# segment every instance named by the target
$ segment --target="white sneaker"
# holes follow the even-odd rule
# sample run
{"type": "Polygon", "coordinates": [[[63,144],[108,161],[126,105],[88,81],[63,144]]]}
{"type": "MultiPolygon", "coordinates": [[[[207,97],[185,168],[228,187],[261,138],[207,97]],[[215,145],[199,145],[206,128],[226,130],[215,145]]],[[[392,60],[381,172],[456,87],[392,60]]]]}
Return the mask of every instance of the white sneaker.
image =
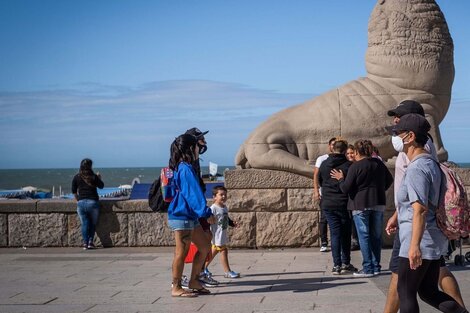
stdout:
{"type": "Polygon", "coordinates": [[[374,274],[372,273],[365,273],[364,270],[359,270],[361,271],[355,272],[353,274],[354,277],[363,278],[369,278],[374,276],[374,274]]]}
{"type": "Polygon", "coordinates": [[[321,246],[320,250],[318,251],[322,252],[326,252],[330,251],[328,247],[326,246],[321,246]]]}

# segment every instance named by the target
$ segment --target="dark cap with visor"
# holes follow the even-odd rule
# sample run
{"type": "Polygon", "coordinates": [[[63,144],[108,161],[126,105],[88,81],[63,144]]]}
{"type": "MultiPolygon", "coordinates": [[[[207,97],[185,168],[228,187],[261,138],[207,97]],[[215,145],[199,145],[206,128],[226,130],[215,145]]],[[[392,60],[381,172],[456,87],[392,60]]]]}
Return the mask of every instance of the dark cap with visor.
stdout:
{"type": "Polygon", "coordinates": [[[401,117],[399,121],[396,125],[385,127],[391,135],[395,135],[401,132],[406,131],[413,131],[417,137],[420,136],[427,136],[431,128],[431,126],[425,118],[419,114],[411,113],[413,114],[407,114],[401,117]]]}

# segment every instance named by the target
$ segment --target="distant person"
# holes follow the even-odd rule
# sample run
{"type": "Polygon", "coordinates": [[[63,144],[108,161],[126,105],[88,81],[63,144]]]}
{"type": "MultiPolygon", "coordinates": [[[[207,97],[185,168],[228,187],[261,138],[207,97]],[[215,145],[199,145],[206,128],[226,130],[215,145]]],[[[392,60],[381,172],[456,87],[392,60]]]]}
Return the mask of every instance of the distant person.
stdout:
{"type": "MultiPolygon", "coordinates": [[[[356,251],[360,249],[356,227],[354,222],[352,222],[351,225],[352,230],[351,235],[351,251],[356,251]]],[[[348,143],[348,147],[346,152],[346,156],[347,160],[351,162],[355,162],[355,150],[354,145],[348,143]]],[[[351,218],[352,220],[352,211],[349,211],[351,218]]]]}
{"type": "Polygon", "coordinates": [[[446,253],[449,241],[436,224],[436,211],[441,195],[441,182],[443,178],[438,162],[423,148],[428,140],[428,133],[431,127],[427,120],[420,114],[412,113],[401,117],[398,123],[390,128],[393,133],[392,142],[396,152],[404,152],[410,161],[397,194],[398,218],[400,246],[398,265],[398,280],[397,287],[401,313],[410,313],[419,312],[417,297],[418,292],[422,300],[442,312],[453,313],[467,313],[469,312],[452,297],[446,293],[439,290],[438,286],[442,255],[446,253]]]}
{"type": "Polygon", "coordinates": [[[319,183],[322,189],[322,196],[320,202],[320,207],[325,215],[330,228],[331,244],[331,249],[333,260],[332,274],[335,275],[353,273],[357,269],[350,263],[351,259],[350,245],[351,247],[351,218],[347,209],[348,200],[348,196],[342,192],[339,186],[338,180],[331,178],[330,173],[334,169],[339,170],[347,176],[348,170],[352,163],[346,159],[345,153],[347,149],[347,143],[342,140],[336,140],[333,145],[332,152],[326,160],[322,162],[319,171],[319,183]]]}
{"type": "MultiPolygon", "coordinates": [[[[224,271],[224,277],[229,278],[240,278],[240,273],[233,271],[230,267],[228,257],[228,248],[227,246],[229,242],[228,235],[228,228],[229,224],[228,209],[226,205],[227,195],[227,189],[223,186],[215,186],[212,191],[214,203],[211,207],[212,212],[215,216],[216,222],[210,226],[213,234],[212,245],[212,251],[211,258],[206,262],[205,266],[207,268],[215,256],[220,253],[221,257],[221,261],[224,271]]],[[[238,223],[234,223],[234,227],[238,227],[238,223]]]]}
{"type": "Polygon", "coordinates": [[[92,160],[87,158],[86,158],[81,161],[79,173],[75,175],[72,181],[72,193],[77,201],[77,212],[81,222],[82,242],[83,249],[95,249],[94,240],[94,236],[99,217],[100,208],[99,197],[97,192],[97,188],[103,189],[104,185],[99,172],[95,174],[92,168],[92,160]]]}
{"type": "Polygon", "coordinates": [[[168,225],[174,231],[176,244],[174,257],[172,267],[172,297],[194,297],[201,294],[210,294],[210,291],[203,286],[199,280],[199,274],[210,248],[210,242],[203,230],[199,222],[199,217],[209,218],[209,222],[214,221],[211,210],[207,205],[197,174],[192,165],[199,157],[199,153],[200,147],[195,136],[188,134],[183,134],[176,138],[171,145],[170,152],[171,156],[169,162],[169,166],[174,172],[174,181],[176,188],[176,194],[169,206],[168,211],[168,225]],[[184,268],[184,260],[189,250],[191,241],[195,244],[198,250],[194,257],[190,278],[188,284],[189,291],[182,288],[181,279],[184,268]]]}
{"type": "Polygon", "coordinates": [[[346,153],[346,157],[348,161],[353,162],[355,161],[355,152],[354,145],[350,144],[348,144],[348,147],[346,153]]]}
{"type": "MultiPolygon", "coordinates": [[[[321,201],[321,189],[319,183],[319,169],[323,161],[325,161],[329,157],[328,153],[318,157],[315,162],[314,171],[313,181],[314,187],[314,199],[317,203],[321,201]]],[[[323,211],[320,206],[320,215],[319,230],[321,243],[320,252],[329,252],[328,245],[328,239],[327,235],[328,231],[328,225],[326,217],[323,211]]],[[[336,140],[335,136],[329,140],[328,145],[328,152],[332,154],[332,149],[336,140]]]]}
{"type": "Polygon", "coordinates": [[[381,272],[381,259],[383,216],[386,206],[386,190],[390,187],[393,182],[393,177],[381,160],[377,158],[372,157],[373,151],[373,146],[370,140],[361,139],[355,142],[355,162],[351,165],[346,176],[341,170],[332,169],[331,176],[338,180],[340,189],[349,196],[348,208],[353,212],[353,218],[358,234],[360,248],[363,259],[361,270],[353,274],[356,277],[371,277],[377,275],[381,272]]]}

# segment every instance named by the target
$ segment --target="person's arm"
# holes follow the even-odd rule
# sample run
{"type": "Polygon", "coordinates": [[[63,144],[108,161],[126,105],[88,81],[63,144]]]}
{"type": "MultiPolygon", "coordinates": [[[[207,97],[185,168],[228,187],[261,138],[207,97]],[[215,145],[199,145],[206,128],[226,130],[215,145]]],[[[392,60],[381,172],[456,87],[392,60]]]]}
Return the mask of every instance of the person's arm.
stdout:
{"type": "Polygon", "coordinates": [[[78,188],[77,177],[75,176],[72,181],[72,192],[74,196],[75,200],[79,201],[78,200],[78,188]]]}
{"type": "Polygon", "coordinates": [[[356,168],[353,163],[349,169],[348,171],[348,175],[345,176],[345,172],[344,174],[343,171],[339,170],[339,171],[334,169],[330,172],[331,177],[337,179],[339,182],[339,186],[341,190],[344,194],[348,194],[351,190],[352,188],[355,184],[357,172],[356,168]]]}
{"type": "Polygon", "coordinates": [[[420,245],[423,235],[425,227],[426,214],[428,210],[426,206],[418,202],[414,202],[412,205],[413,211],[412,230],[412,234],[410,246],[408,253],[409,260],[411,269],[417,269],[422,263],[420,245]]]}
{"type": "Polygon", "coordinates": [[[319,201],[321,197],[319,191],[319,169],[318,167],[314,167],[313,183],[314,185],[314,199],[315,201],[319,201]]]}
{"type": "Polygon", "coordinates": [[[394,180],[392,175],[388,169],[385,165],[383,165],[385,169],[385,190],[388,190],[393,183],[394,180]]]}
{"type": "Polygon", "coordinates": [[[178,170],[180,173],[180,188],[179,192],[183,195],[189,206],[197,215],[199,217],[209,218],[212,214],[211,209],[207,205],[206,200],[204,196],[200,187],[198,179],[196,176],[195,172],[192,171],[190,167],[181,165],[178,170]]]}
{"type": "Polygon", "coordinates": [[[385,230],[388,236],[396,232],[398,228],[398,213],[396,209],[394,213],[388,220],[385,229],[385,230]]]}
{"type": "Polygon", "coordinates": [[[98,171],[95,175],[95,184],[97,188],[102,189],[104,188],[104,184],[101,178],[101,175],[98,171]]]}

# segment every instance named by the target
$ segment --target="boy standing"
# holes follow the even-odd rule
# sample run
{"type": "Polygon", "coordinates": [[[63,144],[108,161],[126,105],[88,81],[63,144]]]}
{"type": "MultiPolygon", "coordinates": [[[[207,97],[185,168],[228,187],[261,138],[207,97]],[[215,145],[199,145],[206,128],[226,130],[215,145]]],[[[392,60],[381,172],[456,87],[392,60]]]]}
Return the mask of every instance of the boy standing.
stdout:
{"type": "MultiPolygon", "coordinates": [[[[220,252],[221,256],[221,262],[224,269],[226,279],[227,278],[239,278],[240,274],[230,269],[228,258],[228,236],[227,231],[229,224],[228,209],[225,204],[227,195],[227,189],[223,186],[215,186],[212,192],[214,202],[211,209],[216,219],[216,223],[211,225],[211,230],[213,235],[212,242],[212,257],[205,263],[206,269],[215,256],[220,252]]],[[[238,227],[238,223],[234,222],[234,227],[238,227]]]]}

